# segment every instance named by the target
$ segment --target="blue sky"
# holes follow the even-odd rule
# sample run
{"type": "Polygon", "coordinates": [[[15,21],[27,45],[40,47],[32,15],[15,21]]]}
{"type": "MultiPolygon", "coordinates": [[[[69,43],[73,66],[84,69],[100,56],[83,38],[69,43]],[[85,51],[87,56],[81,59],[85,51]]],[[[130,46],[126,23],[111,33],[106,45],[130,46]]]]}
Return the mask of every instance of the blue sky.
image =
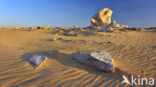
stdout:
{"type": "Polygon", "coordinates": [[[48,24],[53,27],[58,26],[62,26],[67,27],[76,25],[81,26],[89,26],[90,24],[90,20],[94,15],[96,13],[100,10],[107,7],[113,10],[112,20],[116,20],[118,24],[124,24],[133,27],[156,27],[156,0],[0,0],[0,27],[13,27],[34,26],[44,26],[48,24]]]}

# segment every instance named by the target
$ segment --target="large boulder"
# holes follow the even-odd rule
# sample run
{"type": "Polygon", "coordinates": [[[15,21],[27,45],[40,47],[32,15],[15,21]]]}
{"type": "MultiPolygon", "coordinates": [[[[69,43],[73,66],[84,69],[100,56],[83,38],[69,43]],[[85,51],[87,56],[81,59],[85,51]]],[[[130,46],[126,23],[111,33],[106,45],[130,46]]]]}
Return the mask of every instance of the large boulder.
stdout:
{"type": "Polygon", "coordinates": [[[108,8],[105,8],[103,9],[96,14],[95,14],[91,20],[91,22],[93,26],[97,26],[110,25],[111,23],[111,18],[113,11],[112,10],[108,8]]]}
{"type": "Polygon", "coordinates": [[[92,66],[102,71],[110,72],[114,72],[114,68],[115,70],[114,65],[113,59],[110,57],[109,53],[101,51],[96,51],[98,52],[93,52],[89,54],[78,55],[74,57],[74,59],[82,63],[87,65],[92,66]]]}

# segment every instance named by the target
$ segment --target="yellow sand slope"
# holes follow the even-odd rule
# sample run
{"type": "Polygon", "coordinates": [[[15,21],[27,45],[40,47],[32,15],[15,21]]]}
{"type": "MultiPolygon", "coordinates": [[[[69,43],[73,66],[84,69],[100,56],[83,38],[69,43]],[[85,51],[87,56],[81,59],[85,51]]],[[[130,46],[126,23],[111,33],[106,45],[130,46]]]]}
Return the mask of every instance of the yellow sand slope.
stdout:
{"type": "MultiPolygon", "coordinates": [[[[1,30],[0,33],[0,87],[43,87],[41,86],[48,87],[113,87],[117,87],[121,86],[121,82],[123,80],[122,75],[130,76],[131,75],[141,75],[141,77],[147,77],[156,78],[156,32],[148,31],[134,31],[111,33],[107,33],[96,35],[91,35],[65,36],[57,34],[54,34],[49,31],[40,30],[30,31],[23,31],[5,30],[1,30]],[[93,68],[82,64],[72,59],[73,56],[81,54],[89,53],[94,51],[106,51],[110,53],[115,62],[117,69],[115,73],[105,73],[97,70],[93,68]],[[41,53],[45,54],[48,58],[42,65],[35,69],[33,67],[27,60],[33,53],[41,53]],[[62,39],[55,40],[60,37],[62,39]],[[52,41],[53,37],[56,39],[52,41]]],[[[128,87],[127,83],[122,85],[123,86],[128,87]]]]}

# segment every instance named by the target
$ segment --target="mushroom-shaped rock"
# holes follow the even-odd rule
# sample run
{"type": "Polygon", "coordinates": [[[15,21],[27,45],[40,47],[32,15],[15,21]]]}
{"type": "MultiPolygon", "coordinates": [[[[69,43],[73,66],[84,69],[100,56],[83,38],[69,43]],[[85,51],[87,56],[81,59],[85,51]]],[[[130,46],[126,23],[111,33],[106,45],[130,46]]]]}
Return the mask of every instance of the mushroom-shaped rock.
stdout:
{"type": "Polygon", "coordinates": [[[89,54],[78,55],[74,57],[74,59],[84,64],[92,66],[102,71],[110,72],[114,72],[114,68],[115,70],[114,65],[113,59],[110,57],[109,53],[102,51],[96,51],[98,52],[93,52],[89,54]]]}
{"type": "Polygon", "coordinates": [[[105,8],[103,9],[93,16],[91,20],[91,24],[94,26],[98,26],[109,25],[111,24],[111,18],[113,11],[112,10],[108,8],[105,8]]]}
{"type": "Polygon", "coordinates": [[[30,57],[29,62],[31,62],[34,66],[34,68],[36,68],[48,58],[44,56],[39,54],[34,54],[30,57]]]}

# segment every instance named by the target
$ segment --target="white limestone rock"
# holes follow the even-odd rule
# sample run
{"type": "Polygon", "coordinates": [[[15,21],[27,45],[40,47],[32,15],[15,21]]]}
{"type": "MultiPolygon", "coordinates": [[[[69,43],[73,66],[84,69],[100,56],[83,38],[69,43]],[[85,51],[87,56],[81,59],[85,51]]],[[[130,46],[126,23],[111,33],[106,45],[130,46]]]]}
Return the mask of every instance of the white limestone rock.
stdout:
{"type": "Polygon", "coordinates": [[[95,26],[109,25],[111,24],[111,18],[113,11],[112,10],[108,8],[105,8],[103,9],[93,16],[91,20],[92,25],[95,26]]]}
{"type": "Polygon", "coordinates": [[[121,28],[129,28],[127,27],[129,26],[125,25],[116,24],[116,21],[115,20],[111,22],[111,18],[113,11],[112,10],[108,8],[105,8],[103,9],[93,16],[91,20],[91,26],[96,27],[100,26],[101,27],[105,27],[103,28],[108,27],[121,28]]]}
{"type": "Polygon", "coordinates": [[[90,53],[91,56],[98,60],[106,63],[109,64],[113,65],[113,60],[110,56],[109,53],[102,51],[96,51],[98,52],[94,52],[90,53]]]}
{"type": "Polygon", "coordinates": [[[34,68],[36,68],[48,58],[44,56],[39,54],[34,54],[30,57],[29,62],[31,62],[34,66],[34,68]]]}
{"type": "Polygon", "coordinates": [[[74,59],[84,64],[92,66],[102,71],[110,72],[114,72],[115,68],[114,66],[114,62],[112,58],[110,57],[109,53],[101,51],[96,51],[98,52],[93,52],[89,54],[86,54],[75,56],[74,59]]]}

